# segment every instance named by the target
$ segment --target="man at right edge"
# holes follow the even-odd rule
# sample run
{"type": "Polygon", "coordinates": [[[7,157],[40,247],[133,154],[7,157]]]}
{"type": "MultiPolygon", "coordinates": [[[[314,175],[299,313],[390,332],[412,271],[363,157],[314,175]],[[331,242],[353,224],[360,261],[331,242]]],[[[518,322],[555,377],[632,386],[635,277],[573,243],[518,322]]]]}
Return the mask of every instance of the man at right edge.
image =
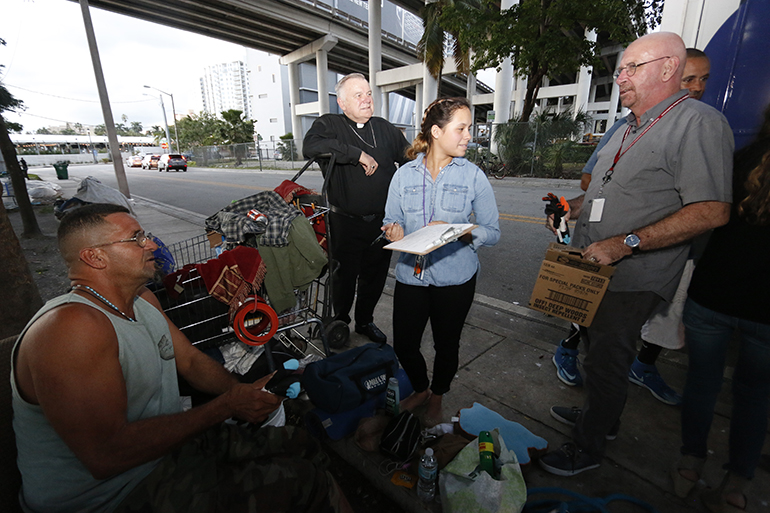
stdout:
{"type": "Polygon", "coordinates": [[[677,34],[661,32],[640,37],[627,48],[615,76],[623,106],[630,109],[627,128],[616,132],[599,155],[594,177],[585,195],[570,200],[570,215],[578,218],[572,244],[582,249],[584,259],[616,267],[607,292],[590,327],[581,329],[588,351],[585,361],[587,398],[572,430],[572,441],[542,457],[539,463],[544,470],[557,475],[570,476],[599,466],[604,454],[606,437],[615,430],[626,401],[629,370],[635,356],[639,330],[661,300],[670,301],[679,282],[692,237],[728,222],[731,196],[733,136],[726,118],[712,107],[688,98],[688,92],[680,89],[686,55],[685,45],[677,34]]]}

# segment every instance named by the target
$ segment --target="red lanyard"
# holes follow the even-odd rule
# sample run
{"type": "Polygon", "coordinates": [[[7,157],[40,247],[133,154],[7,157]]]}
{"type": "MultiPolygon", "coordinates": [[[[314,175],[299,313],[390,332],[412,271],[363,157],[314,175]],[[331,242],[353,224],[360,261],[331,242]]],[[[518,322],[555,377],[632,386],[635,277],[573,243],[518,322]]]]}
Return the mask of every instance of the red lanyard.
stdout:
{"type": "Polygon", "coordinates": [[[675,107],[690,97],[686,95],[678,99],[668,107],[643,130],[642,133],[637,136],[625,150],[623,150],[623,145],[632,128],[629,124],[624,134],[619,148],[614,158],[612,165],[603,178],[602,185],[606,185],[611,179],[615,166],[623,155],[657,123],[661,119],[675,107]]]}

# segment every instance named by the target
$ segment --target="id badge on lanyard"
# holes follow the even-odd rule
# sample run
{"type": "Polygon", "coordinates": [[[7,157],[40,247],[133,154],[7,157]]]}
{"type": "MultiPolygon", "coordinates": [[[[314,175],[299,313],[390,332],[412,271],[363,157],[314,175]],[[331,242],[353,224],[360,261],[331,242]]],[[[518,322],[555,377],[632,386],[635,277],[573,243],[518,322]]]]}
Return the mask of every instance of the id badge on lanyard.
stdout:
{"type": "Polygon", "coordinates": [[[649,124],[631,143],[624,151],[623,146],[632,128],[630,124],[626,129],[612,164],[602,179],[602,183],[599,189],[598,197],[593,200],[592,203],[589,218],[589,222],[601,222],[603,211],[605,204],[605,198],[601,197],[605,187],[612,179],[615,167],[623,155],[627,152],[654,126],[667,114],[674,108],[689,98],[687,94],[679,98],[670,105],[649,124]]]}

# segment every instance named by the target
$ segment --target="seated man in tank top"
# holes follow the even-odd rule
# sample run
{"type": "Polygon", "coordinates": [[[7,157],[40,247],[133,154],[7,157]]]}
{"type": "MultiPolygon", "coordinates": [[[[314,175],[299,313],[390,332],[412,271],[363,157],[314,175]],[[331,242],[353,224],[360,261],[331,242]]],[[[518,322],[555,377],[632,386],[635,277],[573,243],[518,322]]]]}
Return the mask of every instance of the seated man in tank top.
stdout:
{"type": "Polygon", "coordinates": [[[144,285],[155,273],[153,251],[158,247],[123,206],[92,203],[65,215],[58,230],[59,249],[68,267],[72,290],[48,302],[25,327],[14,348],[12,373],[14,424],[22,482],[20,501],[25,511],[107,511],[162,510],[185,511],[240,510],[250,503],[270,505],[272,511],[330,506],[338,512],[349,508],[330,474],[324,470],[325,457],[304,433],[286,428],[258,428],[253,424],[242,426],[222,422],[232,417],[258,424],[280,405],[282,398],[262,389],[269,376],[252,384],[242,384],[211,358],[197,350],[165,315],[155,297],[144,285]],[[217,396],[212,401],[183,412],[176,377],[181,375],[198,390],[217,396]],[[271,459],[277,450],[282,454],[281,461],[271,459]]]}

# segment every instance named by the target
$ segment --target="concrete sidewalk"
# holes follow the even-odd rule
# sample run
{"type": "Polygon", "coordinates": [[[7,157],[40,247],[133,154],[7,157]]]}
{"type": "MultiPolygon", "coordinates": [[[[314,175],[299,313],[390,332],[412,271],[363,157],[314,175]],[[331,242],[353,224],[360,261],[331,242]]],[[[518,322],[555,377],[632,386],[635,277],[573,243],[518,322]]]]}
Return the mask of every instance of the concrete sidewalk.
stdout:
{"type": "MultiPolygon", "coordinates": [[[[451,391],[444,399],[444,416],[447,421],[460,410],[478,402],[546,439],[552,449],[569,440],[569,428],[550,417],[551,405],[582,405],[584,396],[581,388],[568,388],[557,379],[551,359],[555,347],[568,331],[568,323],[520,306],[478,295],[465,325],[460,350],[460,366],[451,391]]],[[[644,500],[663,513],[702,510],[692,494],[686,501],[674,497],[668,471],[678,457],[680,442],[679,409],[659,402],[645,389],[631,385],[617,440],[608,442],[606,456],[600,468],[569,478],[554,477],[533,464],[523,470],[528,487],[560,487],[594,497],[622,493],[644,500]]],[[[136,215],[143,227],[169,245],[203,233],[203,216],[136,197],[133,202],[136,215]]],[[[391,484],[390,475],[382,476],[378,470],[382,459],[378,454],[364,453],[349,438],[327,444],[367,476],[370,481],[406,511],[425,511],[426,507],[419,503],[416,492],[391,484]]],[[[710,439],[711,454],[700,487],[718,485],[722,475],[721,466],[727,459],[727,443],[731,402],[729,377],[718,402],[710,439]]],[[[688,359],[683,351],[664,351],[657,363],[662,375],[673,388],[682,391],[688,359]]],[[[749,512],[770,512],[770,475],[759,468],[749,496],[749,512]]],[[[394,282],[391,277],[375,314],[375,321],[392,340],[392,294],[394,282]]],[[[62,186],[65,199],[74,195],[81,178],[74,167],[69,180],[57,180],[52,168],[35,168],[34,173],[62,186]]],[[[428,326],[423,342],[423,351],[432,366],[432,337],[428,326]]],[[[636,507],[614,502],[611,511],[641,511],[636,507]]],[[[353,332],[350,345],[358,345],[369,341],[353,332]]],[[[764,453],[770,452],[770,441],[766,441],[764,453]]],[[[441,511],[440,503],[427,509],[441,511]]]]}

